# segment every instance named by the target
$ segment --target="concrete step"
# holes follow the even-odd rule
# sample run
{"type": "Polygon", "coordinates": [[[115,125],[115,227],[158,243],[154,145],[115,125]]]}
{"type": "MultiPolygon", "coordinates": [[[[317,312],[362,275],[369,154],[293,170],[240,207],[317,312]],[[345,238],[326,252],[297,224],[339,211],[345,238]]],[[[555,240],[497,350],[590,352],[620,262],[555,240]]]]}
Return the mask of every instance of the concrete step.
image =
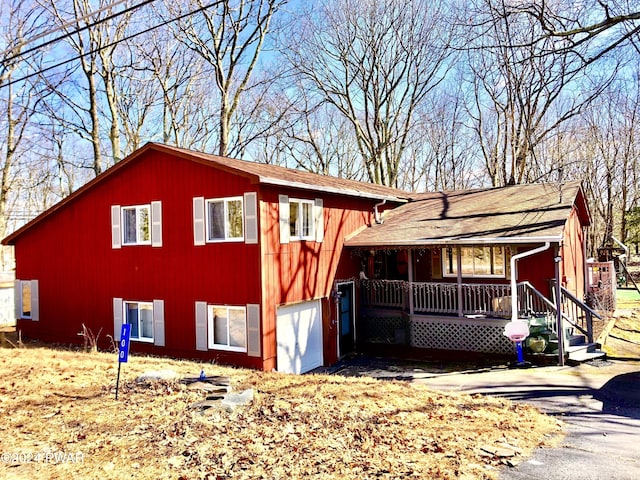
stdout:
{"type": "Polygon", "coordinates": [[[590,352],[588,351],[580,351],[572,353],[569,353],[569,361],[578,363],[582,363],[599,358],[602,358],[606,356],[605,352],[599,350],[595,350],[590,352]]]}
{"type": "Polygon", "coordinates": [[[603,358],[606,354],[599,349],[600,345],[596,343],[583,343],[581,344],[568,346],[566,349],[567,354],[570,361],[578,362],[579,363],[595,359],[596,358],[603,358]]]}

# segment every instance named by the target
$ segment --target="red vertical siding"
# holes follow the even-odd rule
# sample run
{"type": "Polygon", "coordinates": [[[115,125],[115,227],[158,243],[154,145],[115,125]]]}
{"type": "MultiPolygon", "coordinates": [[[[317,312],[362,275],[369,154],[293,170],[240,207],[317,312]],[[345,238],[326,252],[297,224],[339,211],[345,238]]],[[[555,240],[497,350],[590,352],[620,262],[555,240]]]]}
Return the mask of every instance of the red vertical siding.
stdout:
{"type": "MultiPolygon", "coordinates": [[[[280,244],[278,194],[286,194],[292,197],[312,200],[320,195],[316,193],[274,188],[264,188],[262,198],[262,214],[270,220],[262,222],[262,252],[263,298],[263,339],[265,368],[275,367],[276,355],[276,309],[278,305],[319,298],[329,299],[339,265],[341,278],[358,275],[359,264],[348,259],[350,253],[342,251],[345,237],[371,221],[374,201],[350,198],[334,195],[323,195],[324,223],[325,235],[322,243],[311,241],[291,241],[287,244],[280,244]]],[[[323,301],[323,310],[329,310],[329,314],[323,313],[323,334],[325,338],[325,362],[329,363],[335,359],[335,348],[331,348],[330,342],[335,340],[336,331],[331,321],[330,314],[331,303],[323,301]]]]}
{"type": "Polygon", "coordinates": [[[579,299],[583,299],[585,292],[585,264],[586,262],[583,245],[585,238],[578,212],[574,207],[564,227],[562,250],[561,278],[563,285],[579,299]]]}
{"type": "MultiPolygon", "coordinates": [[[[20,321],[20,328],[45,340],[74,343],[79,341],[78,333],[83,323],[95,333],[101,330],[101,338],[104,347],[108,335],[113,335],[112,299],[116,297],[138,301],[164,300],[166,346],[161,352],[183,356],[197,356],[262,368],[261,361],[242,354],[215,351],[195,352],[195,300],[218,304],[241,305],[261,303],[258,245],[230,242],[193,246],[192,197],[214,198],[239,195],[257,188],[246,179],[194,162],[182,160],[167,154],[151,150],[116,173],[97,183],[19,237],[16,244],[17,279],[39,279],[40,303],[40,322],[20,321]],[[110,207],[115,204],[123,206],[150,203],[153,199],[162,201],[163,246],[159,248],[148,246],[124,246],[120,249],[111,249],[110,207]]],[[[132,351],[157,351],[150,344],[134,343],[132,351]]]]}
{"type": "MultiPolygon", "coordinates": [[[[551,245],[549,249],[534,255],[522,258],[517,261],[517,282],[529,281],[536,289],[549,298],[551,291],[551,283],[555,277],[554,262],[554,245],[551,245]]],[[[519,246],[514,253],[521,253],[539,247],[540,244],[519,246]]]]}

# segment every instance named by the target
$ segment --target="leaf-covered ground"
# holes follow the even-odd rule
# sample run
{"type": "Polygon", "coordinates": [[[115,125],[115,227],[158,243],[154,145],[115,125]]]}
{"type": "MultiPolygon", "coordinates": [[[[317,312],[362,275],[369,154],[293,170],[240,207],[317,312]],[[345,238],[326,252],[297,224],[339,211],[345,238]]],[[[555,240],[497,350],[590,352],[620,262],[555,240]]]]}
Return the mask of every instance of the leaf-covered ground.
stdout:
{"type": "Polygon", "coordinates": [[[39,347],[0,349],[0,454],[0,478],[44,479],[93,478],[206,479],[387,478],[493,478],[506,459],[488,452],[517,453],[508,461],[521,462],[533,448],[553,442],[561,430],[557,422],[529,407],[499,399],[431,391],[425,387],[403,382],[321,375],[296,376],[237,369],[185,361],[133,356],[122,368],[119,399],[114,398],[117,367],[116,354],[79,352],[39,347]],[[195,377],[203,367],[207,375],[229,376],[234,392],[253,387],[255,401],[232,412],[216,407],[203,411],[189,407],[205,398],[205,392],[191,390],[176,380],[137,385],[135,378],[147,370],[174,369],[180,376],[195,377]]]}

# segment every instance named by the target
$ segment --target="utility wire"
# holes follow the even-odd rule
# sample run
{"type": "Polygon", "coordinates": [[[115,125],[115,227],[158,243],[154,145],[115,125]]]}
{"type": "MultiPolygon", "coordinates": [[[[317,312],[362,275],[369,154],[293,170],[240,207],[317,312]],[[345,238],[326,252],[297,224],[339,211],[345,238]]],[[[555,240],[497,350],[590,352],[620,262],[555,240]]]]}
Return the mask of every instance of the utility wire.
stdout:
{"type": "Polygon", "coordinates": [[[85,56],[93,54],[105,49],[118,45],[118,44],[154,30],[161,27],[208,9],[219,4],[225,0],[218,0],[211,3],[179,16],[165,20],[163,22],[115,41],[111,43],[89,51],[45,68],[42,68],[35,72],[23,76],[17,79],[12,79],[0,85],[0,89],[4,88],[23,81],[32,77],[46,72],[66,64],[80,59],[85,56]]]}
{"type": "MultiPolygon", "coordinates": [[[[67,22],[60,26],[48,31],[42,33],[24,41],[20,42],[16,45],[9,48],[0,53],[0,57],[4,57],[4,55],[21,48],[49,35],[73,25],[78,25],[79,22],[126,2],[130,0],[119,0],[98,10],[89,13],[79,18],[67,22]]],[[[3,63],[8,62],[20,56],[67,37],[73,34],[81,31],[91,26],[93,26],[120,15],[145,4],[156,0],[147,0],[136,6],[130,7],[123,11],[105,18],[104,19],[71,32],[40,45],[3,59],[3,63]]]]}

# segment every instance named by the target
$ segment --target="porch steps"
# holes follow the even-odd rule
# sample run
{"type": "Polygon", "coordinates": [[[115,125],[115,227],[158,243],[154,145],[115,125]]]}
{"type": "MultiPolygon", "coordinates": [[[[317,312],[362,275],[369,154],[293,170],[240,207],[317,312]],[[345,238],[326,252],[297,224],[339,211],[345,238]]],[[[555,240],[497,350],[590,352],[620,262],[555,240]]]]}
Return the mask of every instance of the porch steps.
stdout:
{"type": "Polygon", "coordinates": [[[600,350],[600,344],[592,342],[588,343],[584,335],[571,335],[569,338],[569,345],[566,349],[568,355],[568,359],[570,362],[581,363],[603,357],[607,354],[600,350]]]}

